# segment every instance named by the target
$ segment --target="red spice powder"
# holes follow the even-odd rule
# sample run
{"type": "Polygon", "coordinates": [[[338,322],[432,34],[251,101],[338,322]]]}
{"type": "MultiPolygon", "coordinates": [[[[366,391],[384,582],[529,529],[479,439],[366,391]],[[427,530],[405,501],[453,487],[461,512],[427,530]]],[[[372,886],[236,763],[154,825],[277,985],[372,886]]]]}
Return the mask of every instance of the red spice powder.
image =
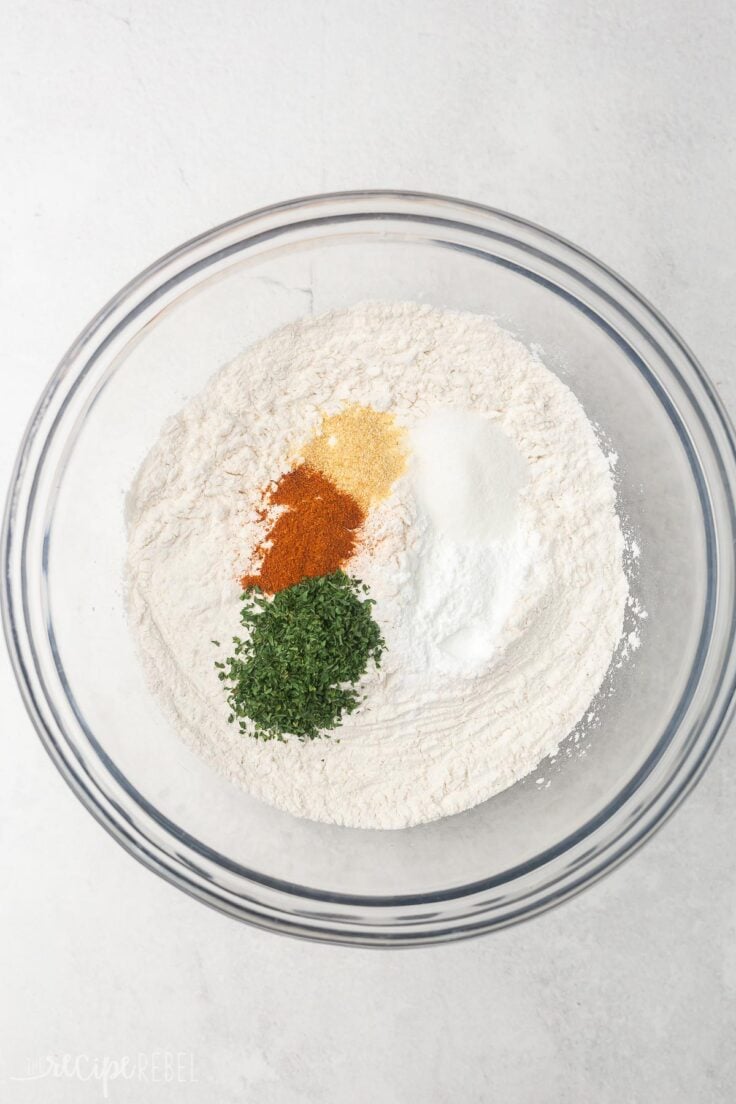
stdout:
{"type": "Polygon", "coordinates": [[[258,586],[266,593],[273,594],[307,578],[329,574],[343,566],[355,551],[358,531],[366,518],[363,510],[350,495],[338,489],[328,478],[303,463],[283,476],[268,497],[269,505],[287,507],[275,520],[259,550],[262,560],[258,574],[242,576],[242,587],[258,586]]]}

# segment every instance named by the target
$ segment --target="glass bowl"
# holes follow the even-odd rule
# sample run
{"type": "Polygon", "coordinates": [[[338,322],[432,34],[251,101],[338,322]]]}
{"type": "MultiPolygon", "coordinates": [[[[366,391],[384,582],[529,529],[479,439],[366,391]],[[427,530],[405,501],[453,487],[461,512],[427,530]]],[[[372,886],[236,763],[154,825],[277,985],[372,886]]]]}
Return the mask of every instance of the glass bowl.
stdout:
{"type": "Polygon", "coordinates": [[[629,855],[668,816],[701,775],[729,719],[734,687],[734,436],[719,400],[693,356],[665,321],[632,289],[593,258],[549,232],[502,212],[433,195],[361,192],[313,197],[262,209],[204,234],[170,253],[133,280],[91,322],[62,361],[38,404],[23,442],[9,497],[3,539],[3,614],[8,644],[29,713],[51,757],[84,804],[129,852],[178,887],[235,917],[274,931],[350,944],[395,946],[445,941],[495,929],[532,916],[580,890],[629,855]],[[147,688],[125,619],[121,573],[125,550],[124,494],[162,425],[218,368],[278,325],[365,299],[402,299],[489,314],[531,346],[567,381],[616,453],[621,510],[641,549],[633,590],[648,614],[639,651],[611,675],[601,694],[600,725],[588,738],[507,791],[464,814],[401,831],[364,831],[308,822],[268,807],[227,783],[184,746],[147,688]]]}

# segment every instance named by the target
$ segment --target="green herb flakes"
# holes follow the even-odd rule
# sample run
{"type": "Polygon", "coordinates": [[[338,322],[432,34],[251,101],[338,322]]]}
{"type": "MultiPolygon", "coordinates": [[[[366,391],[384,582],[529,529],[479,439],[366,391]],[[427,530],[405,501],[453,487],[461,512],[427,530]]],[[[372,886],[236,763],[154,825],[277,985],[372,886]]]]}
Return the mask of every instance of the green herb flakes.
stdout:
{"type": "Polygon", "coordinates": [[[373,601],[367,597],[367,587],[339,570],[329,575],[306,579],[267,598],[255,587],[244,592],[241,622],[249,632],[244,639],[234,638],[234,654],[227,659],[219,676],[226,686],[231,722],[238,721],[241,731],[249,731],[248,720],[255,726],[251,734],[262,739],[283,739],[286,734],[311,740],[340,725],[343,715],[352,713],[361,701],[356,687],[372,659],[378,667],[385,643],[372,614],[373,601]]]}

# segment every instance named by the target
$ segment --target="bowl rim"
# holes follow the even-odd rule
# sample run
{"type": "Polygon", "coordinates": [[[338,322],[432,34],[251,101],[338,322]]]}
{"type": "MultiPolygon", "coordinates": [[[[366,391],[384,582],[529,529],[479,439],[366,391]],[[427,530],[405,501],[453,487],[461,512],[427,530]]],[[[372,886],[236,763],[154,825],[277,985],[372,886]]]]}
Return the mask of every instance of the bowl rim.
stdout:
{"type": "MultiPolygon", "coordinates": [[[[96,314],[72,344],[48,382],[25,430],[11,479],[2,528],[0,605],[7,646],[26,709],[49,755],[81,801],[114,838],[150,869],[209,905],[252,924],[313,939],[362,945],[406,946],[461,938],[502,927],[543,911],[592,883],[628,857],[666,820],[702,776],[734,712],[735,664],[712,693],[710,707],[687,757],[635,822],[627,825],[592,856],[579,860],[496,916],[472,910],[448,922],[424,923],[411,911],[435,901],[455,901],[520,879],[521,867],[453,891],[410,897],[372,897],[328,893],[282,882],[235,865],[236,873],[271,899],[265,900],[213,891],[210,873],[153,843],[151,825],[133,826],[117,815],[109,793],[104,793],[65,743],[66,734],[57,717],[58,729],[43,710],[26,653],[33,640],[28,625],[24,571],[27,522],[18,538],[16,520],[22,511],[30,512],[46,446],[60,414],[43,437],[55,398],[66,381],[73,388],[91,363],[83,361],[88,350],[103,348],[116,326],[126,325],[148,300],[145,295],[170,270],[186,259],[201,265],[197,257],[234,230],[302,225],[322,207],[338,208],[346,219],[359,213],[376,218],[388,217],[393,207],[406,217],[413,205],[442,207],[454,223],[477,231],[490,220],[561,253],[578,273],[588,267],[623,301],[641,313],[649,327],[671,344],[680,360],[677,371],[691,377],[703,395],[693,401],[700,412],[707,403],[703,425],[710,433],[729,513],[720,519],[736,538],[736,436],[723,404],[698,361],[676,332],[646,299],[595,257],[556,234],[522,218],[488,206],[425,192],[372,189],[312,195],[265,206],[220,224],[169,251],[131,280],[96,314]],[[369,911],[405,907],[408,926],[373,926],[369,919],[349,915],[354,905],[369,911]],[[294,899],[324,905],[319,916],[293,909],[294,899]],[[275,898],[291,894],[291,909],[275,898]],[[345,904],[347,911],[337,919],[334,911],[345,904]]],[[[204,858],[223,870],[228,860],[190,838],[204,858]]],[[[592,835],[589,821],[560,851],[563,855],[592,835]]],[[[158,815],[164,838],[174,827],[179,851],[183,842],[180,828],[158,815]]],[[[560,856],[543,853],[534,870],[560,856]]],[[[423,221],[440,222],[438,216],[422,211],[423,221]]],[[[734,633],[734,605],[731,601],[731,645],[734,633]]],[[[143,799],[147,817],[157,812],[143,799]]],[[[600,813],[601,825],[611,820],[600,813]]]]}

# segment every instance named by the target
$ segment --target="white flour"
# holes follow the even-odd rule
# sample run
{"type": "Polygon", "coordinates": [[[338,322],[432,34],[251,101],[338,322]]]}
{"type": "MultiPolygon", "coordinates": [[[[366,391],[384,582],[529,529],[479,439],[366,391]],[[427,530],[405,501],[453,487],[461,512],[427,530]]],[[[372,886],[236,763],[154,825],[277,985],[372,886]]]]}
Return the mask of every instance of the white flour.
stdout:
{"type": "Polygon", "coordinates": [[[295,814],[356,827],[399,828],[465,810],[513,784],[554,751],[585,713],[605,675],[621,634],[628,589],[622,563],[623,544],[609,465],[576,398],[534,355],[489,319],[406,304],[374,303],[282,328],[227,367],[167,426],[143,465],[129,496],[129,612],[149,680],[186,741],[216,768],[259,798],[295,814]],[[436,538],[437,520],[416,468],[400,480],[394,495],[369,514],[366,546],[348,567],[369,585],[388,647],[381,670],[367,675],[364,704],[332,737],[303,743],[258,742],[228,725],[223,690],[215,675],[213,638],[226,644],[239,629],[239,584],[264,531],[254,510],[262,487],[280,476],[320,424],[322,412],[334,413],[347,401],[391,410],[408,429],[421,453],[421,422],[447,408],[482,415],[514,445],[525,469],[503,544],[496,546],[497,576],[480,561],[472,533],[462,549],[436,538]],[[482,584],[507,571],[495,593],[482,584]]]}

